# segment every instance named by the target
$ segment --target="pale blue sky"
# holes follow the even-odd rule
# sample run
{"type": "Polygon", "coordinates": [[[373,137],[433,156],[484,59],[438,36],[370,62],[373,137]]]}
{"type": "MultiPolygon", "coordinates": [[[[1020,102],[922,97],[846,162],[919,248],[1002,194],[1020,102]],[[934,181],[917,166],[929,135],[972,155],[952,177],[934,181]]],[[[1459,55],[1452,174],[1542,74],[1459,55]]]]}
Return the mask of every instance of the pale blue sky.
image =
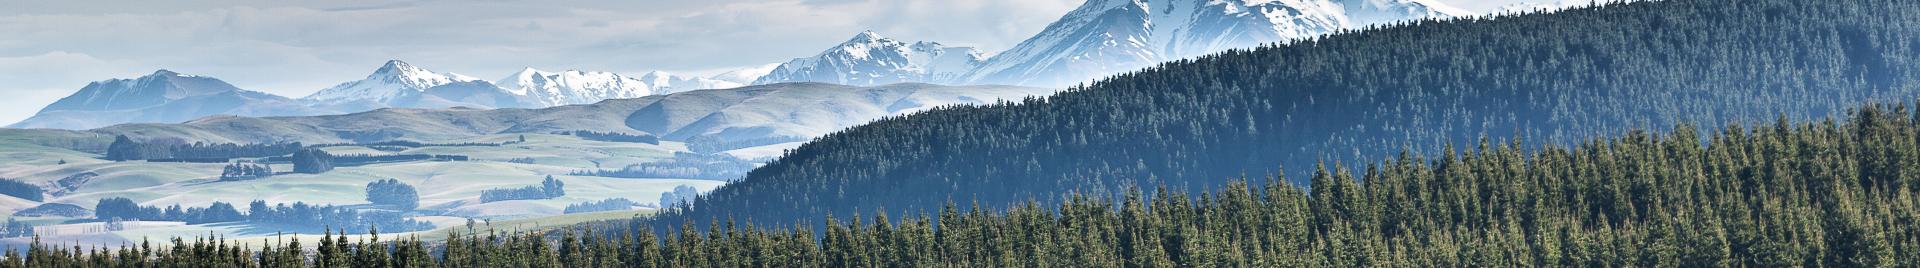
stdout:
{"type": "MultiPolygon", "coordinates": [[[[162,68],[223,79],[240,87],[298,98],[333,84],[361,78],[388,59],[400,59],[440,72],[454,72],[492,80],[524,67],[552,70],[578,69],[633,74],[653,70],[707,73],[810,55],[868,28],[897,39],[934,41],[980,47],[990,52],[1005,49],[1035,33],[1085,0],[777,0],[393,1],[389,0],[311,1],[66,1],[0,0],[0,54],[0,90],[10,98],[0,101],[0,124],[15,122],[92,81],[140,76],[162,68]]],[[[1481,12],[1522,0],[1443,0],[1461,8],[1481,12]]]]}

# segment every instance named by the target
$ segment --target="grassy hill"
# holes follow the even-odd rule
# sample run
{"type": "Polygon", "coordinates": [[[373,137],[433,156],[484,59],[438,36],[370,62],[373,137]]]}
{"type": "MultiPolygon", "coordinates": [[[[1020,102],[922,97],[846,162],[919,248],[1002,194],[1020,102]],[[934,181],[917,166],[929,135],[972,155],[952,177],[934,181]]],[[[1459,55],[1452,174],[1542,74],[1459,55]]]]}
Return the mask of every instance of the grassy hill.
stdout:
{"type": "Polygon", "coordinates": [[[319,143],[370,142],[400,139],[420,141],[458,139],[477,136],[512,133],[546,133],[575,130],[656,135],[682,141],[701,136],[738,140],[771,137],[814,137],[879,118],[955,104],[983,104],[1051,93],[1050,89],[1001,86],[946,86],[913,84],[861,87],[814,83],[788,83],[729,89],[702,90],[633,99],[615,99],[593,104],[533,109],[383,109],[347,115],[261,118],[226,116],[208,117],[178,124],[128,124],[89,131],[106,135],[125,135],[141,139],[173,138],[220,143],[262,143],[288,141],[319,143]]]}

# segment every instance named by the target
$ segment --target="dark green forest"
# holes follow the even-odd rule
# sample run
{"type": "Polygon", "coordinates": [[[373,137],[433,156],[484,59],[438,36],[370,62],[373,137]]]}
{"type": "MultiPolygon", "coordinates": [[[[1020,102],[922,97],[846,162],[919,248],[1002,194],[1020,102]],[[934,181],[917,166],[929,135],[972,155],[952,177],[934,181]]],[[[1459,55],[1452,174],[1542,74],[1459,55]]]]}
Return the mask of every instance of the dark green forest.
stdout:
{"type": "Polygon", "coordinates": [[[807,227],[765,228],[739,221],[702,225],[684,221],[678,231],[658,233],[652,227],[618,228],[619,223],[593,225],[614,232],[562,231],[557,233],[458,235],[441,246],[410,239],[394,242],[348,240],[328,234],[312,252],[293,245],[250,251],[243,245],[208,239],[159,248],[146,244],[115,249],[86,249],[41,245],[6,259],[6,267],[146,267],[165,266],[304,267],[1173,267],[1430,266],[1511,267],[1523,266],[1664,267],[1750,266],[1920,267],[1920,215],[1920,114],[1906,107],[1868,106],[1845,121],[1739,127],[1704,134],[1684,125],[1665,135],[1642,132],[1562,146],[1529,147],[1516,142],[1482,142],[1429,159],[1405,154],[1361,169],[1321,166],[1310,175],[1311,192],[1274,177],[1254,188],[1244,177],[1193,197],[1178,190],[1128,191],[1118,200],[1075,194],[1060,204],[1016,203],[1000,213],[974,205],[948,204],[933,214],[826,217],[823,232],[807,227]]]}
{"type": "Polygon", "coordinates": [[[1826,119],[1862,102],[1904,100],[1920,92],[1920,14],[1920,1],[1878,0],[1677,0],[1637,2],[1532,15],[1416,21],[1174,62],[1096,82],[1049,97],[977,107],[952,107],[885,119],[819,138],[705,197],[689,210],[662,216],[661,227],[687,220],[735,219],[778,225],[882,209],[897,214],[936,210],[944,203],[978,200],[990,207],[1030,200],[1053,205],[1068,191],[1115,197],[1134,186],[1196,190],[1221,187],[1239,177],[1292,172],[1289,177],[1304,178],[1316,163],[1368,163],[1391,158],[1405,150],[1424,157],[1441,154],[1443,144],[1469,144],[1480,138],[1564,145],[1639,129],[1659,132],[1681,123],[1715,127],[1728,123],[1765,123],[1783,116],[1793,120],[1826,119]]]}

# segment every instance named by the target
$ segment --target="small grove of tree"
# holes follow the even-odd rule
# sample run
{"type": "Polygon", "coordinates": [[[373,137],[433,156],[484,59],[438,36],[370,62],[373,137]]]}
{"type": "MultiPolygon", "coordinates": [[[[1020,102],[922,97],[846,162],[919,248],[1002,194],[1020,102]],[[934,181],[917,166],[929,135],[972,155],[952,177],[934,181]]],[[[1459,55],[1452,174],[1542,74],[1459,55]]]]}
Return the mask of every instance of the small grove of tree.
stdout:
{"type": "Polygon", "coordinates": [[[374,204],[392,206],[404,210],[411,210],[418,207],[419,197],[415,187],[399,181],[396,179],[387,179],[371,182],[365,187],[366,196],[366,200],[374,204]]]}
{"type": "Polygon", "coordinates": [[[334,156],[322,150],[316,149],[307,149],[294,153],[291,157],[291,161],[294,166],[294,172],[298,173],[313,174],[317,174],[331,171],[334,167],[334,156]]]}
{"type": "Polygon", "coordinates": [[[567,214],[610,211],[621,211],[630,210],[636,203],[632,201],[624,198],[612,198],[602,200],[577,203],[568,205],[563,212],[567,214]]]}
{"type": "Polygon", "coordinates": [[[233,163],[224,167],[220,180],[225,181],[245,180],[263,178],[271,176],[275,173],[270,166],[265,164],[237,163],[233,163]]]}
{"type": "Polygon", "coordinates": [[[686,185],[678,185],[670,192],[663,193],[658,204],[662,208],[672,208],[687,205],[691,205],[700,194],[696,188],[686,185]]]}
{"type": "Polygon", "coordinates": [[[527,164],[535,164],[537,161],[537,159],[529,157],[523,157],[521,158],[513,158],[505,161],[510,163],[527,164]]]}
{"type": "Polygon", "coordinates": [[[37,202],[43,201],[44,195],[44,191],[40,186],[12,179],[0,179],[0,194],[37,202]]]}
{"type": "Polygon", "coordinates": [[[144,142],[134,140],[124,135],[115,136],[114,142],[108,145],[105,160],[118,161],[168,159],[219,159],[282,156],[290,154],[304,147],[300,143],[248,144],[217,144],[197,143],[187,144],[177,141],[154,141],[144,142]]]}
{"type": "Polygon", "coordinates": [[[529,186],[517,188],[500,188],[484,190],[480,198],[482,203],[513,200],[529,200],[548,199],[560,197],[565,195],[564,186],[564,182],[560,181],[549,175],[545,178],[540,186],[529,186]]]}

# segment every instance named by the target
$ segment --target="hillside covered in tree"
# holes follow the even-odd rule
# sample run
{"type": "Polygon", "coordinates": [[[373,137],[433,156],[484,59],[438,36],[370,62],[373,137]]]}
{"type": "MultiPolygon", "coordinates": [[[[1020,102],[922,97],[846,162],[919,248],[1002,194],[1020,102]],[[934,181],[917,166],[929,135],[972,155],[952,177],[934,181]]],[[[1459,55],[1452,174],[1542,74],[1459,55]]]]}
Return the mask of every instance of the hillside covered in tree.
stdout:
{"type": "Polygon", "coordinates": [[[1781,123],[1702,134],[1687,126],[1666,135],[1638,132],[1568,147],[1486,142],[1431,158],[1404,155],[1357,170],[1324,166],[1313,170],[1311,192],[1273,178],[1258,187],[1235,181],[1216,191],[1191,194],[1175,190],[1135,191],[1113,200],[1077,195],[1055,207],[1029,202],[1000,211],[951,205],[925,214],[828,219],[822,232],[805,227],[781,229],[736,222],[683,226],[675,233],[597,224],[602,232],[457,235],[439,247],[416,240],[351,240],[328,233],[311,252],[300,247],[300,241],[255,251],[227,240],[174,241],[172,248],[143,245],[83,251],[79,248],[36,243],[23,258],[10,250],[0,267],[137,267],[170,265],[252,267],[1220,267],[1910,267],[1920,264],[1920,191],[1920,142],[1920,115],[1905,107],[1870,106],[1843,122],[1781,123]]]}
{"type": "Polygon", "coordinates": [[[1050,97],[978,107],[951,107],[887,119],[822,137],[702,198],[692,209],[662,215],[662,226],[689,220],[732,219],[767,224],[787,224],[864,211],[919,212],[937,209],[947,202],[976,200],[990,206],[1034,199],[1049,203],[1068,192],[1113,196],[1130,186],[1211,189],[1246,175],[1273,174],[1285,166],[1298,179],[1315,163],[1363,163],[1392,157],[1405,149],[1422,156],[1440,153],[1442,143],[1468,144],[1482,137],[1521,140],[1529,144],[1565,144],[1639,128],[1661,131],[1684,122],[1716,127],[1725,123],[1817,118],[1832,115],[1862,101],[1910,98],[1919,90],[1920,22],[1920,2],[1884,0],[1676,0],[1627,3],[1542,14],[1412,22],[1179,61],[1106,79],[1050,97]]]}

